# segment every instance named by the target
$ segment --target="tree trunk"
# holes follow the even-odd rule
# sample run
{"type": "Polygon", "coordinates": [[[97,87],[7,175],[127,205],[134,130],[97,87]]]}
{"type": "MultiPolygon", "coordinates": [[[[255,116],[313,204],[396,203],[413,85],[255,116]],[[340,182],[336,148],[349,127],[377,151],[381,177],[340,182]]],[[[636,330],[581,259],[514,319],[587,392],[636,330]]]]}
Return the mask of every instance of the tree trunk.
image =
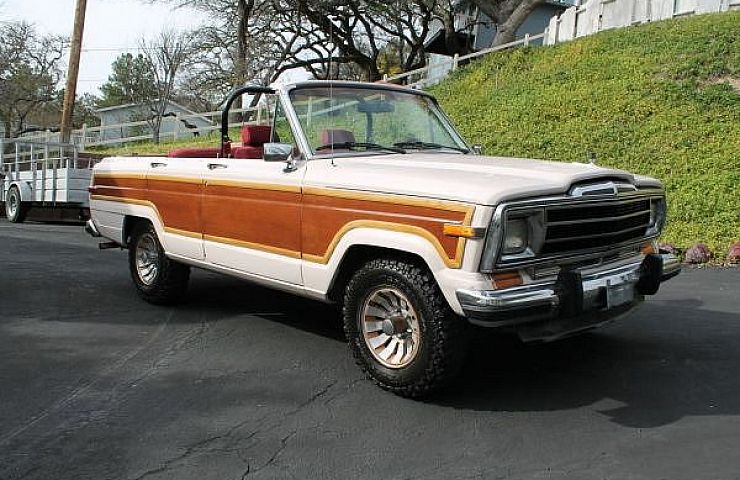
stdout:
{"type": "Polygon", "coordinates": [[[516,31],[533,11],[544,1],[542,0],[522,0],[516,7],[511,14],[502,22],[497,24],[497,32],[491,46],[497,46],[513,42],[516,38],[516,31]]]}
{"type": "Polygon", "coordinates": [[[445,43],[448,55],[462,54],[469,53],[467,50],[467,46],[462,46],[455,28],[455,19],[454,12],[452,10],[445,12],[443,21],[444,25],[445,43]]]}
{"type": "Polygon", "coordinates": [[[162,120],[161,116],[157,116],[154,120],[152,127],[152,137],[153,143],[158,145],[160,142],[160,133],[162,120]]]}
{"type": "MultiPolygon", "coordinates": [[[[246,83],[247,69],[246,64],[248,25],[247,26],[248,15],[248,9],[247,0],[238,0],[237,5],[237,46],[236,57],[234,63],[234,83],[233,88],[238,88],[246,83]]],[[[238,109],[242,108],[242,100],[240,96],[235,102],[234,107],[238,109]]]]}

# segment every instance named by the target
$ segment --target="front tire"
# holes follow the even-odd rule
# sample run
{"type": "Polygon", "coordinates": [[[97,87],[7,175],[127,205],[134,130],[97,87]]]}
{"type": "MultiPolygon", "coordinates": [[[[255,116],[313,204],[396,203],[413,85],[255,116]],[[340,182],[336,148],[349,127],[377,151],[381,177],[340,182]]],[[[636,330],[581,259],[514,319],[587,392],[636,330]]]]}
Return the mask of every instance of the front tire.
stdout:
{"type": "Polygon", "coordinates": [[[28,211],[28,205],[25,205],[22,201],[20,191],[17,186],[14,185],[9,189],[5,203],[6,216],[9,221],[13,223],[21,223],[25,221],[28,211]]]}
{"type": "Polygon", "coordinates": [[[351,350],[358,365],[380,387],[402,396],[416,398],[424,396],[444,386],[456,376],[463,364],[467,343],[467,324],[452,312],[430,272],[426,269],[409,262],[391,258],[371,260],[357,271],[348,283],[345,294],[343,312],[344,329],[351,350]]]}
{"type": "Polygon", "coordinates": [[[134,227],[128,243],[130,274],[140,296],[149,303],[160,305],[169,305],[179,303],[184,297],[189,280],[190,268],[183,264],[173,261],[166,256],[157,236],[156,232],[151,224],[142,222],[134,227]]]}

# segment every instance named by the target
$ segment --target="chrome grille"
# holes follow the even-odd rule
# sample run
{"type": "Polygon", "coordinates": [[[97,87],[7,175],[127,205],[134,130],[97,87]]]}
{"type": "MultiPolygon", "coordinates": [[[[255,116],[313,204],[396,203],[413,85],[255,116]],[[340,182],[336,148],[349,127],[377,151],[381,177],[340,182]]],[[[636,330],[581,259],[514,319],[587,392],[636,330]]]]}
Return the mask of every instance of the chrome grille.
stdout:
{"type": "Polygon", "coordinates": [[[545,208],[545,220],[546,230],[544,244],[539,253],[545,255],[603,247],[639,239],[645,237],[651,221],[651,202],[646,197],[598,204],[549,206],[545,208]]]}

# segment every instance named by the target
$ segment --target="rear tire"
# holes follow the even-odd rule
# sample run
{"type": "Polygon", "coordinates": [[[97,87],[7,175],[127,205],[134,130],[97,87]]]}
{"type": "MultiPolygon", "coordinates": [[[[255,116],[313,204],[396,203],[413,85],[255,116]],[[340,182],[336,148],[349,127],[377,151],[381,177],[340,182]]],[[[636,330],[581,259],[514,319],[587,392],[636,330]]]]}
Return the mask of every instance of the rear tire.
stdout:
{"type": "Polygon", "coordinates": [[[384,389],[405,397],[418,398],[426,395],[444,386],[457,375],[463,364],[468,341],[468,324],[453,313],[428,269],[398,259],[386,258],[370,261],[357,271],[348,283],[344,297],[343,316],[345,334],[356,362],[369,378],[384,389]]]}
{"type": "Polygon", "coordinates": [[[23,202],[22,203],[20,191],[16,185],[13,185],[8,192],[5,203],[6,216],[9,221],[13,223],[21,223],[25,221],[28,211],[28,205],[23,202]]]}
{"type": "Polygon", "coordinates": [[[153,226],[147,222],[142,222],[134,226],[128,245],[130,274],[140,296],[149,303],[160,305],[172,305],[182,301],[188,285],[190,270],[188,266],[174,261],[166,256],[153,226]]]}

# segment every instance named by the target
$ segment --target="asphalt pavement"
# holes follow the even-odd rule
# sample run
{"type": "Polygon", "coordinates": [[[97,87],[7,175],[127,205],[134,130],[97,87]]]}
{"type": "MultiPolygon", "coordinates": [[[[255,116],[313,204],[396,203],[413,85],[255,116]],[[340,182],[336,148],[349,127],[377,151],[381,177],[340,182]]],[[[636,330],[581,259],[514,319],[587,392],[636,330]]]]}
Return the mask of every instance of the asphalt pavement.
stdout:
{"type": "Polygon", "coordinates": [[[366,479],[740,479],[740,269],[688,269],[665,286],[637,312],[597,332],[546,345],[522,345],[515,337],[478,332],[462,376],[451,388],[424,402],[406,400],[382,391],[363,378],[352,361],[333,308],[206,272],[194,272],[187,304],[176,308],[153,307],[138,299],[128,275],[125,251],[103,250],[77,226],[29,224],[13,225],[0,219],[0,479],[366,479]]]}

